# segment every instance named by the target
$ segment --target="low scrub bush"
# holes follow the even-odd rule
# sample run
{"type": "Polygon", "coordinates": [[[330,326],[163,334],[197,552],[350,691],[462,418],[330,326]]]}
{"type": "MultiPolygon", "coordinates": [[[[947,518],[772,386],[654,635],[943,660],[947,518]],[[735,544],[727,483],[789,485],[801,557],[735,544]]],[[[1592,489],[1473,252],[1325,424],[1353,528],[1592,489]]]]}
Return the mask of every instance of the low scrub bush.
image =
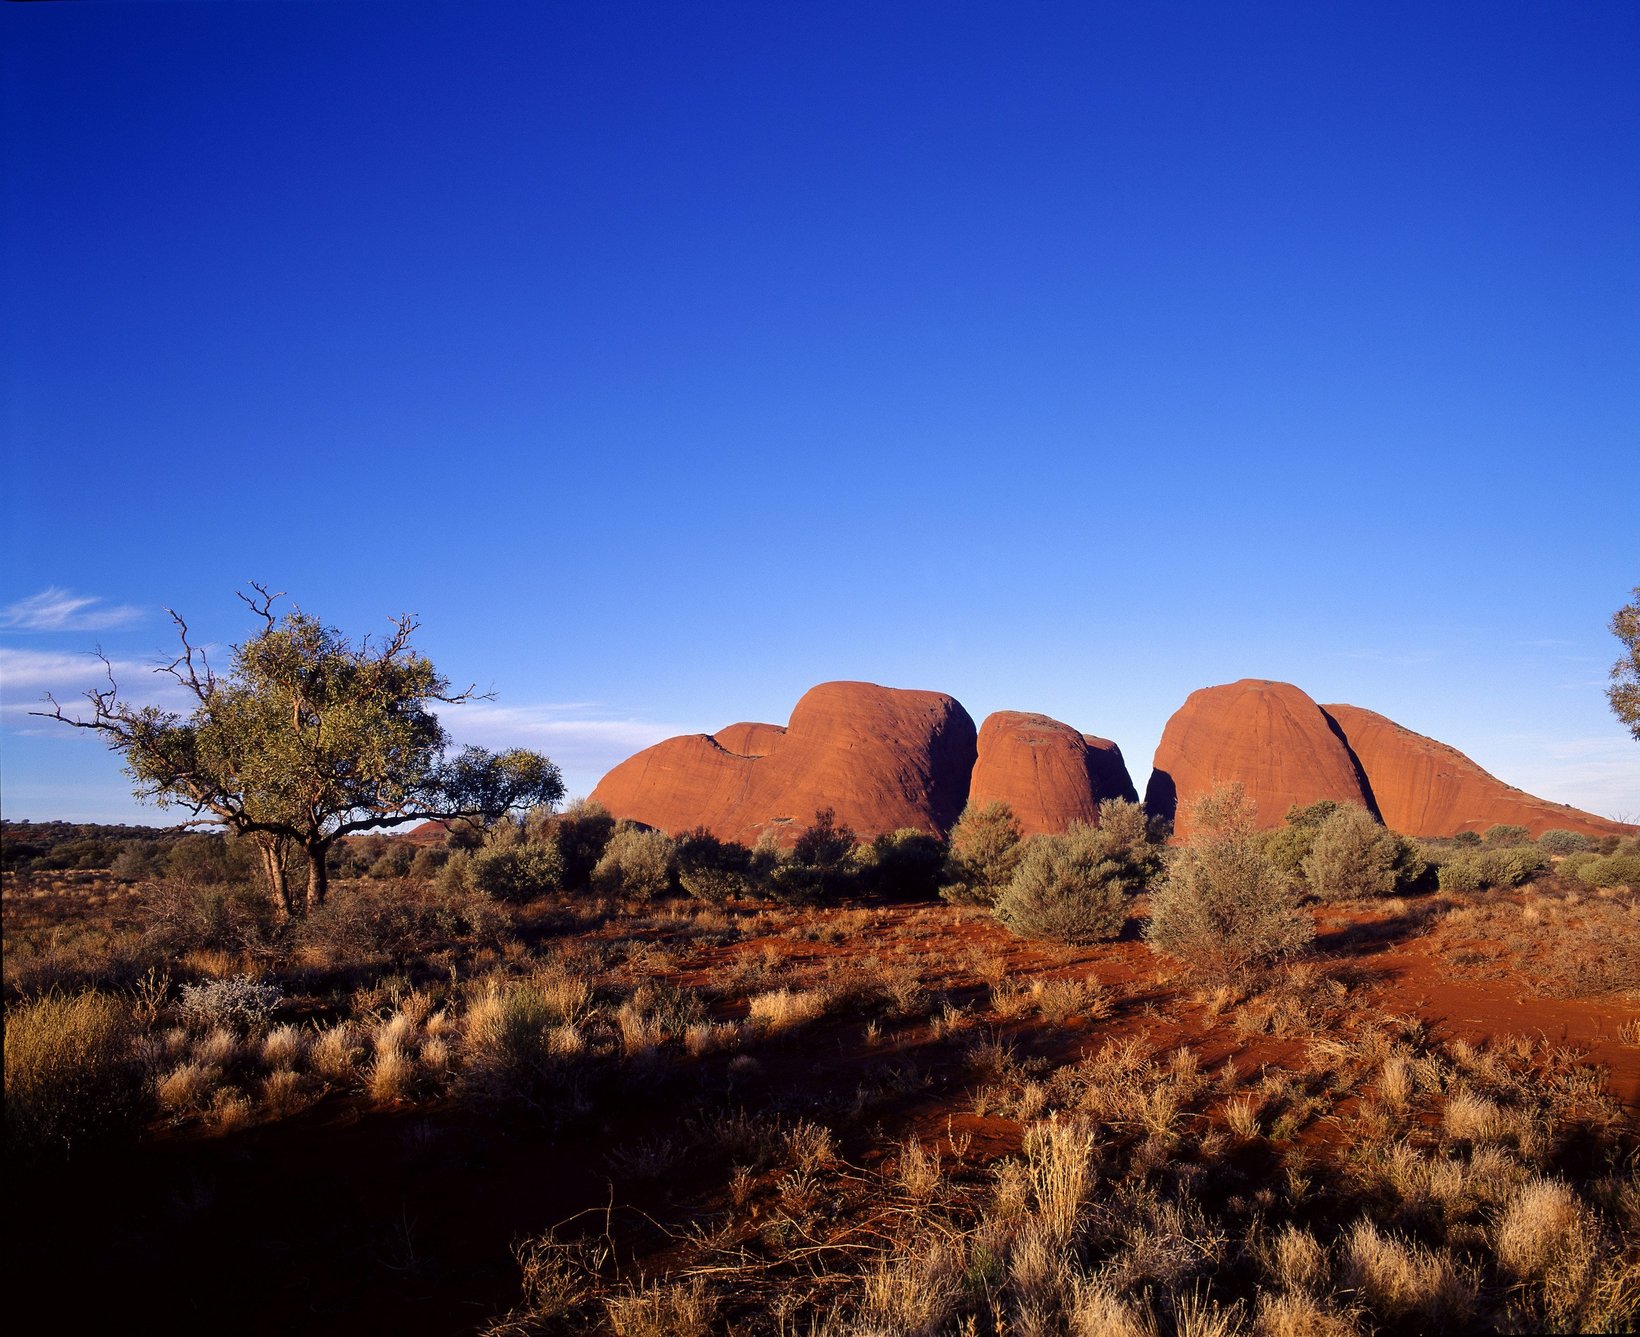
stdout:
{"type": "Polygon", "coordinates": [[[226,978],[208,980],[181,986],[179,1007],[183,1016],[190,1024],[203,1029],[222,1028],[244,1034],[260,1031],[282,999],[282,991],[275,985],[244,974],[226,978]]]}
{"type": "Polygon", "coordinates": [[[1632,853],[1618,853],[1597,858],[1581,864],[1576,871],[1577,879],[1592,887],[1616,887],[1621,886],[1640,891],[1640,855],[1632,853]]]}
{"type": "Polygon", "coordinates": [[[1531,839],[1528,828],[1520,825],[1499,823],[1489,827],[1483,834],[1483,843],[1493,846],[1512,846],[1521,844],[1531,839]]]}
{"type": "Polygon", "coordinates": [[[471,854],[465,874],[474,889],[499,901],[518,903],[562,889],[565,881],[565,865],[563,857],[554,844],[517,844],[490,847],[471,854]]]}
{"type": "Polygon", "coordinates": [[[775,899],[788,904],[815,904],[833,901],[853,890],[857,883],[861,865],[853,856],[857,840],[852,828],[837,823],[834,810],[827,808],[817,812],[814,821],[799,834],[789,854],[774,867],[768,879],[768,891],[775,899]]]}
{"type": "Polygon", "coordinates": [[[1354,804],[1337,805],[1313,832],[1308,851],[1300,862],[1300,870],[1310,892],[1323,901],[1386,895],[1410,889],[1424,874],[1427,864],[1415,843],[1388,830],[1364,809],[1354,804]]]}
{"type": "Polygon", "coordinates": [[[591,886],[592,876],[616,829],[616,820],[602,804],[588,799],[579,799],[572,803],[561,813],[532,813],[525,823],[526,838],[530,843],[548,845],[555,849],[562,863],[562,885],[569,890],[581,890],[591,886]]]}
{"type": "Polygon", "coordinates": [[[1544,831],[1538,838],[1537,843],[1540,848],[1551,855],[1564,856],[1588,850],[1590,841],[1583,834],[1564,829],[1555,828],[1544,831]]]}
{"type": "Polygon", "coordinates": [[[978,808],[971,804],[965,807],[950,835],[948,860],[940,896],[953,903],[993,906],[1011,880],[1021,856],[1021,830],[1011,808],[998,800],[978,808]]]}
{"type": "Polygon", "coordinates": [[[1015,874],[995,905],[996,918],[1018,934],[1070,943],[1085,943],[1116,938],[1125,922],[1130,896],[1144,884],[1146,871],[1119,834],[1106,833],[1099,828],[1076,824],[1062,836],[1037,835],[1024,842],[1015,874]]]}
{"type": "Polygon", "coordinates": [[[336,888],[324,906],[310,913],[298,930],[298,940],[309,953],[336,967],[387,961],[400,964],[469,937],[491,946],[498,942],[511,922],[506,910],[491,899],[466,891],[460,876],[470,856],[458,850],[432,883],[408,880],[392,883],[361,883],[336,888]]]}
{"type": "Polygon", "coordinates": [[[1196,829],[1190,844],[1180,850],[1151,899],[1151,920],[1145,935],[1154,950],[1184,960],[1207,975],[1232,976],[1303,949],[1314,937],[1314,923],[1290,878],[1265,858],[1262,840],[1254,825],[1254,810],[1239,782],[1216,790],[1198,800],[1193,813],[1196,829]]]}
{"type": "Polygon", "coordinates": [[[948,854],[945,842],[937,836],[919,830],[907,828],[881,835],[858,851],[865,884],[872,890],[885,895],[921,898],[929,898],[937,894],[944,872],[948,854]]]}
{"type": "Polygon", "coordinates": [[[133,1052],[135,1030],[128,1011],[112,998],[90,991],[73,997],[47,997],[7,1010],[4,1017],[4,1119],[8,1152],[23,1158],[67,1156],[101,1142],[109,1142],[136,1131],[146,1109],[145,1075],[133,1052]]]}
{"type": "Polygon", "coordinates": [[[639,899],[651,899],[665,895],[672,885],[673,841],[663,833],[623,823],[617,826],[592,874],[592,887],[601,894],[639,899]]]}
{"type": "Polygon", "coordinates": [[[278,933],[278,911],[270,896],[248,882],[228,884],[188,884],[169,881],[154,885],[142,902],[138,917],[148,948],[161,956],[176,958],[193,951],[258,952],[270,945],[278,933]]]}
{"type": "Polygon", "coordinates": [[[750,886],[751,851],[738,843],[719,840],[708,828],[700,827],[679,836],[674,853],[674,868],[679,884],[686,894],[708,903],[720,905],[748,894],[750,886]]]}

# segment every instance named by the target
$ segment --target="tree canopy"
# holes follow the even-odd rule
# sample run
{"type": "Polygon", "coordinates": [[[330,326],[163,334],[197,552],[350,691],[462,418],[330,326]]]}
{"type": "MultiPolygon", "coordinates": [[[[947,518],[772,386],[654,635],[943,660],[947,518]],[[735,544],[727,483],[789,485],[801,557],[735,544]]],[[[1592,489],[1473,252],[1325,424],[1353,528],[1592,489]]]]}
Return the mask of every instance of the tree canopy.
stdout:
{"type": "Polygon", "coordinates": [[[472,687],[458,693],[410,643],[418,624],[409,617],[393,619],[391,635],[375,645],[367,635],[357,644],[296,607],[276,618],[272,606],[281,596],[253,583],[254,596],[240,595],[265,623],[259,633],[232,648],[228,671],[218,676],[179,615],[171,613],[183,647],[176,660],[156,671],[173,679],[196,703],[187,715],[125,701],[114,681],[86,692],[90,718],[72,716],[48,695],[53,710],[34,712],[104,734],[113,750],[121,752],[140,798],[187,809],[200,824],[220,824],[256,840],[270,887],[287,912],[298,908],[287,884],[286,856],[299,850],[308,863],[307,904],[319,904],[326,896],[325,853],[334,841],[349,834],[421,820],[469,817],[490,820],[505,812],[556,803],[565,792],[558,768],[544,756],[520,749],[494,753],[471,746],[449,756],[450,740],[431,706],[460,704],[478,697],[472,687]]]}
{"type": "Polygon", "coordinates": [[[1633,599],[1614,614],[1610,624],[1611,631],[1625,646],[1626,654],[1613,665],[1610,671],[1612,685],[1606,692],[1613,711],[1636,739],[1640,741],[1640,585],[1633,589],[1633,599]]]}

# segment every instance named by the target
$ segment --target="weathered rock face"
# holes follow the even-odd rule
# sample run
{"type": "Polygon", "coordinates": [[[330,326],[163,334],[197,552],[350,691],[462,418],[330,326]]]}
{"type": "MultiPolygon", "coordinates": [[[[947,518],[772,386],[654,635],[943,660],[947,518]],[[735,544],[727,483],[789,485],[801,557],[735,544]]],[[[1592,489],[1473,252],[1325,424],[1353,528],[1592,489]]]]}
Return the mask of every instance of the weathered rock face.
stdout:
{"type": "Polygon", "coordinates": [[[1256,809],[1260,827],[1281,826],[1289,807],[1326,799],[1354,803],[1376,812],[1372,794],[1352,754],[1326,714],[1309,696],[1291,684],[1246,678],[1233,684],[1202,689],[1192,693],[1165,726],[1146,795],[1147,809],[1173,820],[1176,840],[1190,834],[1190,804],[1220,784],[1240,780],[1256,809]]]}
{"type": "Polygon", "coordinates": [[[838,821],[865,837],[906,827],[942,834],[954,823],[966,800],[976,752],[976,733],[972,719],[958,702],[942,693],[891,689],[867,683],[835,682],[815,686],[799,701],[786,728],[763,724],[736,724],[715,736],[695,735],[666,740],[621,763],[605,776],[591,795],[615,815],[673,832],[704,825],[723,838],[753,844],[764,830],[772,830],[788,844],[820,808],[833,807],[838,821]]]}
{"type": "Polygon", "coordinates": [[[1462,831],[1483,832],[1494,824],[1524,825],[1535,838],[1547,829],[1560,828],[1590,835],[1625,834],[1632,828],[1580,810],[1535,797],[1498,780],[1456,749],[1407,729],[1374,712],[1349,705],[1326,705],[1321,708],[1339,727],[1367,777],[1385,824],[1395,831],[1414,836],[1446,836],[1462,831]]]}
{"type": "Polygon", "coordinates": [[[980,729],[968,801],[977,806],[1000,800],[1011,807],[1024,835],[1063,832],[1071,822],[1096,822],[1098,804],[1106,798],[1138,798],[1118,748],[1111,741],[1084,734],[1043,715],[1006,711],[987,716],[980,729]]]}

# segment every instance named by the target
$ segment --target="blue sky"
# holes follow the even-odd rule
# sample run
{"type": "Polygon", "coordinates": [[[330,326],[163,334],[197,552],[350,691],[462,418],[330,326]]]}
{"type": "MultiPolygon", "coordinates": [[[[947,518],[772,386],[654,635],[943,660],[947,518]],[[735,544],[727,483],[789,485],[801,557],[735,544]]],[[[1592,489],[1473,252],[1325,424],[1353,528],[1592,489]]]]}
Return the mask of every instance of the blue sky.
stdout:
{"type": "Polygon", "coordinates": [[[254,629],[233,591],[261,579],[354,635],[416,613],[420,648],[454,679],[496,689],[497,702],[448,717],[458,739],[547,750],[579,793],[639,745],[745,718],[782,722],[804,688],[835,677],[951,691],[978,719],[993,709],[1039,710],[1119,741],[1141,789],[1164,722],[1192,689],[1249,675],[1284,679],[1453,743],[1509,783],[1599,812],[1640,814],[1640,750],[1606,710],[1607,621],[1640,578],[1633,477],[1640,450],[1640,13],[1634,4],[501,5],[96,3],[0,6],[4,94],[4,558],[0,581],[0,727],[6,816],[152,820],[95,739],[26,716],[41,691],[89,686],[101,643],[134,695],[172,644],[165,605],[222,648],[254,629]]]}

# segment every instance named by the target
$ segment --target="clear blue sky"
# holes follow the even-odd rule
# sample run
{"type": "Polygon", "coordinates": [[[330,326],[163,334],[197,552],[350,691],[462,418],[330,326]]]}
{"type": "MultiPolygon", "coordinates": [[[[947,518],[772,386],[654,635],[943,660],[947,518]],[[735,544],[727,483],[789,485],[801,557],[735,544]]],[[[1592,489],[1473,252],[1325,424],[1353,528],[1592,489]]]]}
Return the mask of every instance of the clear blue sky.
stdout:
{"type": "Polygon", "coordinates": [[[1164,721],[1191,689],[1248,675],[1285,679],[1451,742],[1511,783],[1600,812],[1640,813],[1640,750],[1606,710],[1603,672],[1619,651],[1605,624],[1640,579],[1640,7],[1632,3],[1322,4],[397,3],[97,3],[0,6],[4,91],[4,564],[0,576],[0,704],[5,815],[152,820],[96,740],[26,716],[42,690],[89,686],[100,642],[136,693],[171,644],[164,604],[222,647],[253,629],[233,590],[259,578],[355,635],[418,613],[418,645],[455,679],[496,689],[498,703],[449,717],[458,738],[542,747],[584,793],[613,762],[668,733],[785,716],[805,687],[832,677],[947,690],[971,710],[1037,709],[1120,742],[1141,789],[1164,721]]]}

